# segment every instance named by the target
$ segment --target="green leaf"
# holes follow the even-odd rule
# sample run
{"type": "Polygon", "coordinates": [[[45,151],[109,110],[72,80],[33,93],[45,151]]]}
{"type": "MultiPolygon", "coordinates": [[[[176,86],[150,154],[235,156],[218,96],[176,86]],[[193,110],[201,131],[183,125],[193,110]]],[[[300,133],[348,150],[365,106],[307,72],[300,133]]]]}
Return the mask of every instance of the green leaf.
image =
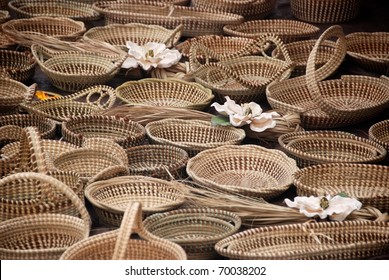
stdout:
{"type": "Polygon", "coordinates": [[[211,120],[212,125],[216,125],[227,126],[231,125],[229,121],[229,120],[228,116],[213,116],[211,120]]]}
{"type": "Polygon", "coordinates": [[[349,195],[345,192],[341,191],[343,192],[341,192],[336,195],[343,197],[349,197],[349,195]]]}

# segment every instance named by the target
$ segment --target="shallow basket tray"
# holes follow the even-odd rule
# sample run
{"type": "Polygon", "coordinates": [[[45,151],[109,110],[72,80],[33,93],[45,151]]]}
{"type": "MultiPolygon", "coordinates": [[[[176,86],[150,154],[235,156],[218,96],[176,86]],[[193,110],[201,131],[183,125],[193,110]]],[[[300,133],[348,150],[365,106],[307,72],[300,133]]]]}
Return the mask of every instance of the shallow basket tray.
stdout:
{"type": "Polygon", "coordinates": [[[296,160],[299,167],[306,167],[312,165],[327,163],[376,163],[382,161],[387,155],[385,148],[373,141],[353,135],[349,133],[338,131],[306,131],[302,132],[298,132],[285,134],[279,137],[278,141],[282,148],[288,155],[296,160]]]}
{"type": "Polygon", "coordinates": [[[23,84],[17,81],[6,78],[0,78],[0,115],[14,113],[16,112],[18,108],[28,95],[29,93],[29,88],[23,84]]]}
{"type": "Polygon", "coordinates": [[[183,204],[185,200],[184,194],[185,192],[184,186],[176,182],[170,182],[160,179],[143,176],[121,176],[107,180],[95,182],[87,186],[85,193],[86,198],[91,202],[99,218],[99,223],[104,225],[115,226],[120,226],[121,221],[128,202],[141,202],[144,215],[149,215],[155,213],[168,211],[176,208],[183,204]]]}
{"type": "Polygon", "coordinates": [[[298,169],[295,161],[282,152],[277,150],[264,148],[259,146],[253,145],[233,146],[229,145],[210,150],[204,151],[189,160],[187,166],[187,174],[198,184],[224,192],[235,193],[250,196],[261,197],[265,199],[270,199],[278,196],[287,190],[293,182],[293,175],[298,169]]]}
{"type": "Polygon", "coordinates": [[[188,159],[188,153],[184,150],[180,148],[166,145],[140,145],[142,146],[133,147],[126,149],[126,152],[128,157],[129,171],[130,175],[139,175],[153,177],[167,180],[171,180],[185,178],[185,170],[188,159]]]}
{"type": "Polygon", "coordinates": [[[176,107],[200,110],[205,109],[210,103],[214,97],[211,90],[199,84],[191,82],[188,82],[176,79],[161,79],[149,78],[147,79],[143,79],[139,81],[129,81],[116,88],[117,97],[125,103],[135,105],[146,105],[170,107],[176,107]]]}
{"type": "Polygon", "coordinates": [[[16,45],[16,44],[13,39],[12,39],[4,33],[4,32],[1,27],[2,25],[1,23],[0,28],[0,49],[13,49],[16,45]]]}
{"type": "MultiPolygon", "coordinates": [[[[389,153],[389,120],[384,120],[375,124],[370,127],[368,132],[369,136],[369,139],[377,143],[385,148],[388,153],[389,153]]],[[[387,162],[389,159],[389,157],[387,157],[387,162]]]]}
{"type": "Polygon", "coordinates": [[[183,247],[186,252],[189,259],[202,259],[207,260],[215,258],[217,255],[214,249],[214,245],[219,241],[237,232],[241,225],[241,219],[235,214],[231,212],[221,210],[204,208],[186,208],[163,213],[153,214],[144,220],[144,226],[146,230],[159,237],[176,243],[183,247]]]}
{"type": "Polygon", "coordinates": [[[21,82],[25,82],[33,76],[35,69],[36,62],[31,53],[27,52],[22,52],[7,50],[0,50],[0,76],[5,76],[11,79],[16,80],[21,82]]]}
{"type": "Polygon", "coordinates": [[[385,222],[361,221],[327,222],[323,222],[274,226],[267,226],[248,230],[241,232],[222,240],[215,245],[215,249],[221,255],[233,259],[268,259],[277,260],[284,259],[288,260],[295,259],[317,260],[340,259],[366,259],[374,256],[386,254],[389,247],[389,223],[385,222]]]}
{"type": "Polygon", "coordinates": [[[371,206],[377,208],[383,213],[389,211],[389,166],[366,164],[337,163],[333,164],[322,164],[308,167],[300,170],[294,174],[294,184],[297,188],[297,192],[298,196],[324,196],[329,195],[334,196],[342,192],[347,194],[347,196],[355,198],[361,202],[363,206],[371,206]]]}
{"type": "Polygon", "coordinates": [[[167,119],[148,123],[145,128],[150,143],[157,144],[169,145],[184,149],[190,157],[195,155],[201,151],[225,145],[237,145],[241,143],[245,137],[245,133],[244,130],[230,126],[229,127],[213,126],[211,122],[194,120],[167,119]]]}

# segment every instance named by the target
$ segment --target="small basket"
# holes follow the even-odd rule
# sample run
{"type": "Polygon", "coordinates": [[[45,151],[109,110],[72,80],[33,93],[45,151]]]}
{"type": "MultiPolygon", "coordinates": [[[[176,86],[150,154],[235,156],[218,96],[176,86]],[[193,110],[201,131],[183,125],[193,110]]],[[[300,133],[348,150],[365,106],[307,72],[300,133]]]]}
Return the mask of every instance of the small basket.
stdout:
{"type": "Polygon", "coordinates": [[[194,156],[201,151],[225,145],[237,145],[241,143],[245,137],[245,131],[231,126],[226,127],[218,126],[213,126],[210,122],[193,120],[169,119],[151,122],[146,125],[145,129],[150,142],[153,144],[158,144],[169,145],[183,149],[187,152],[190,157],[194,156]]]}
{"type": "Polygon", "coordinates": [[[357,32],[346,35],[347,47],[347,53],[350,59],[365,69],[371,71],[379,73],[385,75],[389,75],[389,32],[376,32],[372,33],[364,32],[357,32]]]}
{"type": "Polygon", "coordinates": [[[204,151],[189,160],[187,166],[187,173],[196,183],[225,192],[242,194],[247,196],[262,197],[265,199],[271,199],[278,196],[287,190],[293,182],[292,174],[298,170],[296,163],[293,159],[289,158],[281,151],[268,149],[254,145],[244,145],[242,146],[225,146],[210,150],[204,151]]]}
{"type": "Polygon", "coordinates": [[[334,23],[350,21],[359,15],[361,6],[362,0],[290,0],[291,9],[293,16],[301,20],[310,22],[319,23],[334,23]]]}
{"type": "MultiPolygon", "coordinates": [[[[389,120],[385,120],[375,124],[370,127],[368,132],[369,134],[369,139],[377,143],[382,146],[386,149],[387,153],[389,153],[389,120]]],[[[388,156],[387,161],[389,160],[388,156]]]]}
{"type": "Polygon", "coordinates": [[[267,34],[271,34],[276,36],[280,38],[283,43],[288,43],[296,41],[304,40],[312,38],[318,35],[321,29],[313,25],[299,21],[294,20],[278,19],[267,19],[265,20],[261,20],[249,21],[242,23],[238,25],[226,25],[223,29],[224,33],[231,36],[243,37],[256,39],[267,34]]]}
{"type": "Polygon", "coordinates": [[[112,140],[124,148],[141,145],[145,141],[146,133],[144,127],[137,123],[125,118],[119,118],[112,116],[92,115],[94,116],[81,116],[70,119],[62,123],[62,134],[64,140],[78,146],[81,146],[84,140],[88,138],[103,138],[112,140]]]}
{"type": "Polygon", "coordinates": [[[196,83],[183,81],[176,79],[161,79],[149,78],[147,79],[143,79],[139,81],[130,81],[123,84],[116,89],[117,97],[125,103],[135,105],[145,105],[171,107],[176,107],[200,110],[205,109],[210,103],[214,97],[211,90],[196,83]]]}
{"type": "Polygon", "coordinates": [[[297,188],[297,194],[300,196],[324,196],[329,195],[334,196],[343,192],[349,196],[357,199],[361,202],[363,206],[371,206],[377,208],[383,213],[389,211],[389,166],[384,166],[369,164],[362,164],[336,163],[334,164],[323,164],[312,166],[302,169],[294,174],[294,184],[297,188]]]}
{"type": "Polygon", "coordinates": [[[172,242],[156,237],[144,229],[142,221],[142,212],[140,203],[129,203],[121,223],[120,229],[97,235],[91,237],[82,241],[67,249],[61,257],[61,260],[107,260],[111,259],[118,260],[169,260],[187,260],[186,252],[178,245],[172,242]],[[135,239],[130,239],[133,234],[137,234],[139,238],[135,239]]]}
{"type": "Polygon", "coordinates": [[[91,184],[86,188],[85,193],[86,198],[91,202],[99,218],[100,224],[111,226],[120,226],[126,207],[129,202],[140,202],[143,206],[143,211],[144,215],[149,215],[155,213],[168,211],[176,208],[183,204],[185,200],[184,195],[184,186],[176,182],[170,182],[159,179],[140,176],[122,176],[103,181],[99,181],[91,184]]]}
{"type": "Polygon", "coordinates": [[[1,24],[9,20],[10,18],[9,12],[6,10],[0,10],[0,24],[1,24]]]}
{"type": "Polygon", "coordinates": [[[175,180],[185,178],[185,170],[188,159],[188,153],[184,150],[180,148],[166,145],[143,145],[141,146],[133,147],[126,149],[128,160],[130,175],[139,175],[163,179],[166,180],[175,180]]]}
{"type": "Polygon", "coordinates": [[[24,53],[22,52],[7,50],[0,50],[0,76],[5,76],[9,78],[17,81],[24,82],[31,78],[34,74],[36,62],[31,53],[27,52],[24,53]]]}
{"type": "MultiPolygon", "coordinates": [[[[0,127],[0,179],[12,173],[19,168],[20,156],[26,155],[21,153],[20,144],[16,151],[9,153],[7,148],[15,142],[20,141],[25,133],[25,131],[21,127],[10,125],[0,127]]],[[[26,139],[24,136],[23,140],[26,141],[26,139]]]]}
{"type": "Polygon", "coordinates": [[[17,110],[21,104],[29,94],[30,90],[27,86],[17,81],[6,78],[0,78],[0,115],[16,113],[17,110]]]}
{"type": "Polygon", "coordinates": [[[278,141],[282,148],[288,155],[296,160],[299,167],[306,167],[312,165],[327,163],[376,163],[382,161],[385,157],[387,153],[384,147],[370,140],[363,138],[361,138],[349,133],[338,131],[305,131],[303,132],[290,133],[280,136],[278,141]]]}
{"type": "Polygon", "coordinates": [[[204,208],[188,208],[186,209],[181,209],[168,212],[155,214],[150,216],[144,220],[144,226],[146,230],[159,237],[176,243],[181,246],[186,251],[188,259],[201,260],[199,259],[208,260],[218,257],[213,247],[217,242],[237,232],[241,225],[241,219],[234,213],[221,210],[204,208]]]}
{"type": "Polygon", "coordinates": [[[279,260],[283,259],[288,260],[294,259],[313,260],[323,260],[334,259],[338,260],[349,259],[363,259],[387,253],[389,246],[389,223],[360,220],[361,221],[328,222],[324,222],[297,224],[292,224],[276,226],[268,226],[251,229],[241,232],[222,240],[215,245],[215,249],[221,255],[233,259],[264,259],[279,260]]]}
{"type": "Polygon", "coordinates": [[[180,38],[182,33],[182,25],[178,26],[173,30],[167,29],[161,26],[153,25],[148,25],[137,23],[129,23],[127,24],[112,24],[101,27],[95,27],[90,29],[84,34],[84,38],[105,42],[110,44],[116,46],[126,49],[126,42],[130,41],[142,46],[150,42],[164,43],[168,49],[175,46],[180,38]]]}

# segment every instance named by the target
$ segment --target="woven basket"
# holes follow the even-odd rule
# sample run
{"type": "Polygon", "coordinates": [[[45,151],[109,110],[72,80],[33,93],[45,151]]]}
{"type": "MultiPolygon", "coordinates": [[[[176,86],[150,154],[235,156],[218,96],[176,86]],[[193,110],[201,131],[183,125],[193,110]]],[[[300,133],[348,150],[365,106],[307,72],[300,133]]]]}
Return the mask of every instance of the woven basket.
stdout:
{"type": "Polygon", "coordinates": [[[13,12],[20,18],[29,18],[41,16],[56,17],[67,17],[75,20],[86,21],[91,21],[99,19],[100,15],[97,11],[94,10],[90,4],[79,2],[74,1],[58,0],[11,0],[8,5],[9,9],[13,12]]]}
{"type": "Polygon", "coordinates": [[[176,79],[160,79],[150,78],[148,79],[143,79],[139,81],[130,81],[123,84],[116,89],[116,93],[118,98],[127,104],[138,105],[138,104],[145,105],[172,107],[177,107],[200,110],[205,109],[210,103],[214,97],[211,90],[193,82],[188,82],[176,79]]]}
{"type": "Polygon", "coordinates": [[[328,222],[294,224],[275,226],[267,226],[248,230],[238,233],[219,242],[215,245],[215,249],[221,255],[233,259],[274,259],[278,260],[283,259],[289,260],[294,259],[314,260],[343,259],[366,259],[374,256],[386,254],[389,247],[389,223],[385,222],[360,221],[328,222]]]}
{"type": "Polygon", "coordinates": [[[301,20],[310,22],[321,23],[334,23],[350,21],[359,15],[361,6],[362,0],[290,0],[291,9],[293,16],[301,20]]]}
{"type": "Polygon", "coordinates": [[[85,195],[93,206],[99,218],[99,223],[104,225],[115,226],[120,226],[126,207],[129,202],[140,202],[143,206],[143,214],[148,215],[155,213],[168,211],[176,208],[183,204],[185,200],[184,195],[185,190],[183,186],[176,182],[169,182],[164,180],[141,176],[122,176],[103,181],[99,181],[88,185],[85,191],[85,195]]]}
{"type": "Polygon", "coordinates": [[[7,114],[11,114],[16,112],[19,106],[25,99],[29,92],[29,88],[23,84],[17,81],[6,78],[0,78],[0,115],[7,114]]]}
{"type": "Polygon", "coordinates": [[[192,37],[211,34],[222,34],[223,26],[229,24],[236,24],[243,21],[243,17],[233,14],[219,12],[209,11],[200,8],[166,5],[162,3],[145,1],[139,0],[140,1],[122,2],[107,1],[103,2],[97,2],[93,4],[94,9],[105,16],[106,25],[114,23],[125,24],[130,22],[164,26],[164,28],[173,29],[182,24],[183,28],[182,35],[186,37],[192,37]]]}
{"type": "Polygon", "coordinates": [[[10,18],[9,12],[5,10],[0,10],[0,24],[1,24],[9,20],[10,18]]]}
{"type": "Polygon", "coordinates": [[[168,212],[155,214],[145,219],[144,226],[146,230],[159,237],[176,243],[181,246],[186,252],[189,259],[201,259],[208,260],[218,257],[213,247],[217,242],[237,232],[241,225],[241,219],[234,213],[221,210],[204,208],[188,208],[186,209],[181,209],[168,212]]]}
{"type": "MultiPolygon", "coordinates": [[[[0,127],[0,179],[14,172],[19,167],[20,157],[24,155],[20,153],[20,146],[14,153],[9,153],[5,151],[7,147],[17,141],[20,141],[22,137],[25,132],[23,128],[16,126],[9,125],[0,127]]],[[[26,142],[26,137],[22,139],[26,142]]]]}
{"type": "Polygon", "coordinates": [[[188,159],[188,153],[184,150],[180,148],[166,145],[143,145],[141,146],[133,147],[126,149],[128,160],[130,175],[139,175],[153,177],[167,180],[171,180],[185,178],[185,170],[188,159]]]}
{"type": "Polygon", "coordinates": [[[16,44],[13,40],[13,39],[6,35],[2,29],[2,25],[0,25],[0,49],[12,49],[16,44]]]}
{"type": "MultiPolygon", "coordinates": [[[[386,120],[378,122],[370,127],[368,132],[369,134],[369,139],[377,143],[382,146],[386,149],[387,153],[389,153],[389,120],[386,120]]],[[[387,157],[387,162],[389,159],[389,157],[387,157]]]]}
{"type": "Polygon", "coordinates": [[[228,35],[233,36],[251,38],[257,38],[267,34],[272,34],[280,38],[283,43],[288,43],[301,40],[309,39],[318,35],[321,29],[313,25],[294,20],[278,19],[268,19],[266,20],[261,20],[249,21],[242,23],[238,25],[226,25],[223,29],[224,33],[228,35]]]}
{"type": "Polygon", "coordinates": [[[373,33],[361,32],[357,32],[346,35],[347,45],[347,53],[350,59],[365,69],[371,71],[387,75],[389,74],[389,32],[377,32],[373,33]]]}
{"type": "Polygon", "coordinates": [[[173,30],[167,29],[161,26],[136,23],[129,23],[127,24],[112,24],[101,27],[95,27],[90,29],[84,34],[84,38],[88,38],[94,40],[106,42],[112,45],[122,47],[120,48],[126,49],[126,42],[129,41],[133,42],[141,46],[151,42],[163,43],[168,48],[174,47],[177,43],[181,36],[183,25],[178,26],[173,30]]]}
{"type": "Polygon", "coordinates": [[[389,211],[389,166],[384,166],[369,164],[334,163],[336,164],[322,164],[309,167],[302,169],[294,174],[294,184],[297,188],[297,194],[300,196],[324,196],[329,195],[334,196],[342,192],[346,193],[350,197],[356,198],[361,202],[363,206],[371,206],[377,208],[383,213],[389,211]]]}
{"type": "Polygon", "coordinates": [[[142,221],[142,216],[141,205],[138,203],[129,203],[124,216],[119,230],[112,231],[94,236],[76,244],[65,251],[60,260],[100,260],[117,259],[150,260],[185,260],[187,257],[185,251],[178,245],[172,242],[156,237],[144,229],[142,221]],[[132,234],[136,234],[140,237],[136,239],[130,238],[132,234]]]}
{"type": "Polygon", "coordinates": [[[70,119],[62,123],[62,131],[63,139],[66,141],[76,145],[81,146],[85,138],[104,138],[109,139],[119,144],[124,148],[141,145],[144,142],[146,134],[144,127],[137,123],[125,118],[117,118],[113,116],[108,116],[95,115],[91,116],[81,116],[70,119]]]}
{"type": "Polygon", "coordinates": [[[249,196],[262,197],[265,199],[271,199],[278,196],[287,190],[293,182],[292,174],[298,170],[295,160],[289,158],[281,151],[267,149],[256,145],[245,145],[241,146],[225,146],[210,150],[204,151],[189,160],[187,166],[187,174],[198,184],[225,192],[236,193],[249,196]]]}
{"type": "Polygon", "coordinates": [[[193,120],[165,119],[148,123],[145,128],[149,141],[153,144],[171,145],[185,150],[188,154],[191,157],[204,150],[226,145],[237,145],[241,143],[245,136],[244,130],[230,126],[226,127],[218,126],[212,126],[211,122],[193,120]]]}
{"type": "Polygon", "coordinates": [[[15,51],[7,50],[0,50],[0,76],[4,76],[17,81],[24,82],[31,78],[34,74],[36,62],[31,53],[24,53],[15,51]]]}
{"type": "Polygon", "coordinates": [[[382,161],[387,154],[385,148],[368,139],[358,137],[349,133],[337,131],[305,131],[303,132],[290,133],[280,136],[278,141],[282,148],[288,155],[296,160],[299,167],[306,167],[312,165],[327,163],[374,163],[382,161]]]}

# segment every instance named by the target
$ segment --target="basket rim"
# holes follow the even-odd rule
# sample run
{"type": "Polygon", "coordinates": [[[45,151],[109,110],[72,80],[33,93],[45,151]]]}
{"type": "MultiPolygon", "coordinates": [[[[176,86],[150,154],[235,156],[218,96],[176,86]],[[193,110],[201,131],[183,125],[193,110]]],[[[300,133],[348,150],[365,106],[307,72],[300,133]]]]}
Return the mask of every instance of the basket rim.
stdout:
{"type": "Polygon", "coordinates": [[[369,137],[372,140],[387,148],[388,150],[389,146],[389,142],[385,142],[376,135],[376,129],[388,127],[388,136],[389,134],[389,119],[386,120],[383,120],[374,124],[370,127],[368,131],[369,137]]]}
{"type": "Polygon", "coordinates": [[[379,44],[380,43],[385,44],[389,44],[389,32],[371,32],[373,33],[365,32],[355,32],[349,34],[345,36],[348,47],[347,54],[354,58],[359,60],[364,59],[372,62],[385,64],[389,64],[389,55],[385,58],[376,58],[371,56],[369,52],[369,55],[359,51],[357,51],[363,49],[363,47],[371,42],[375,44],[379,44]],[[354,50],[350,50],[350,46],[356,47],[354,50]],[[357,40],[360,39],[358,43],[354,42],[354,40],[357,40]]]}

